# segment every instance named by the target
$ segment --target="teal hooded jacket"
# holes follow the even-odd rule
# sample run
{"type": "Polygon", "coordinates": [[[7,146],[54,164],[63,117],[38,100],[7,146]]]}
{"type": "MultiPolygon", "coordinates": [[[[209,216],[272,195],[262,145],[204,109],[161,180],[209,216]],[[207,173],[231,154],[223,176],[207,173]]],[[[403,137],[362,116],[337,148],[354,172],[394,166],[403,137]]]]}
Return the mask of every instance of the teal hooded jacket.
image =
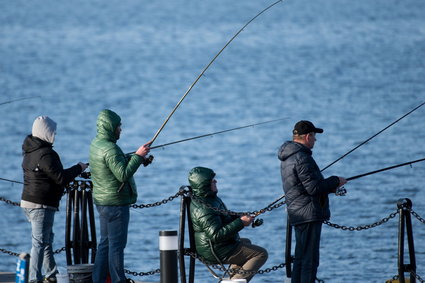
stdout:
{"type": "MultiPolygon", "coordinates": [[[[238,216],[224,214],[215,211],[199,201],[192,199],[190,206],[190,211],[194,232],[196,249],[197,253],[211,263],[217,263],[216,259],[212,253],[210,243],[211,243],[214,252],[221,261],[225,262],[233,253],[240,241],[238,232],[244,228],[243,223],[238,216]]],[[[227,210],[226,206],[219,197],[217,197],[216,192],[211,191],[211,183],[215,175],[212,169],[201,167],[195,167],[189,173],[189,181],[193,194],[211,207],[217,208],[221,210],[227,210]]]]}
{"type": "Polygon", "coordinates": [[[93,183],[93,197],[96,205],[115,206],[129,205],[135,203],[137,199],[137,190],[133,175],[142,163],[143,158],[135,154],[129,156],[125,155],[116,143],[117,139],[115,134],[116,128],[120,125],[121,119],[115,112],[105,109],[100,112],[97,119],[97,135],[93,140],[90,147],[90,157],[89,161],[91,176],[93,183]],[[120,191],[119,189],[123,182],[124,186],[120,191]]]}

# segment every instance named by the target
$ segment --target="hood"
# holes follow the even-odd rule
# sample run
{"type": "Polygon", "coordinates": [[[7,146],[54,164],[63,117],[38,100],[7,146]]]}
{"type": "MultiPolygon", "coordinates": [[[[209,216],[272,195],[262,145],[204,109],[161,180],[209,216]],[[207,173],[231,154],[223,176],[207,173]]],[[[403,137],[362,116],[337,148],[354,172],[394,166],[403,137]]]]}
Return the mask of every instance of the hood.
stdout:
{"type": "Polygon", "coordinates": [[[188,177],[189,183],[195,196],[202,197],[211,197],[216,195],[216,192],[211,191],[211,183],[216,174],[215,175],[214,171],[208,168],[200,167],[195,167],[189,172],[189,176],[188,177]]]}
{"type": "Polygon", "coordinates": [[[48,142],[42,140],[38,138],[31,135],[28,135],[25,139],[22,146],[23,153],[30,153],[43,147],[52,147],[52,144],[48,142]]]}
{"type": "Polygon", "coordinates": [[[108,109],[103,109],[99,114],[97,120],[97,135],[99,138],[108,140],[114,142],[117,140],[115,135],[115,131],[117,127],[121,123],[121,119],[119,115],[112,111],[108,109]]]}
{"type": "Polygon", "coordinates": [[[44,141],[48,142],[52,144],[54,143],[56,133],[57,123],[47,116],[39,116],[34,120],[32,130],[32,136],[36,137],[44,141]]]}
{"type": "Polygon", "coordinates": [[[302,151],[310,155],[312,154],[312,151],[308,148],[302,144],[296,142],[290,141],[286,141],[280,148],[278,154],[278,158],[282,161],[284,161],[293,155],[300,151],[302,151]]]}

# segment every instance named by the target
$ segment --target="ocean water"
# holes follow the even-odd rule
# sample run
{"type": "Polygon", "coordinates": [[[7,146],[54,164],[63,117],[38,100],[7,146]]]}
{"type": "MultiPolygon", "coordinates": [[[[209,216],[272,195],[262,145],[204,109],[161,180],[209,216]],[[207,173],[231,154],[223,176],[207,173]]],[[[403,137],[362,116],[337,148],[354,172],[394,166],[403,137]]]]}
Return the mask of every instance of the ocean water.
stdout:
{"type": "MultiPolygon", "coordinates": [[[[247,26],[221,54],[193,88],[155,141],[156,145],[217,131],[278,118],[287,118],[281,122],[259,126],[169,146],[150,151],[156,157],[152,165],[139,169],[135,176],[139,192],[138,204],[156,202],[175,194],[181,185],[187,185],[187,173],[195,166],[209,167],[216,171],[220,195],[230,209],[237,211],[253,211],[264,207],[282,195],[277,149],[284,141],[290,139],[293,125],[297,120],[308,119],[326,130],[318,138],[313,155],[321,169],[425,101],[425,2],[420,0],[378,0],[374,1],[322,0],[286,0],[276,5],[247,26]]],[[[95,134],[95,120],[100,109],[109,108],[122,115],[123,131],[119,144],[125,152],[134,151],[153,136],[179,100],[203,69],[243,25],[273,1],[126,0],[122,1],[0,1],[0,103],[25,97],[30,99],[0,105],[0,127],[2,135],[0,177],[22,181],[21,145],[37,115],[48,115],[59,123],[55,147],[65,167],[87,160],[89,145],[95,134]]],[[[384,282],[397,274],[398,216],[379,226],[363,231],[344,231],[327,226],[323,227],[321,257],[318,277],[326,282],[384,282]]],[[[418,215],[425,216],[424,162],[354,180],[345,186],[349,193],[343,197],[331,196],[332,223],[355,227],[375,223],[395,212],[399,198],[410,198],[418,215]]],[[[336,175],[348,177],[424,157],[425,105],[398,122],[323,172],[325,176],[336,175]]],[[[130,271],[145,272],[159,268],[158,230],[178,230],[179,199],[156,208],[132,209],[125,265],[130,271]]],[[[263,214],[264,224],[260,227],[243,229],[240,235],[269,250],[269,258],[263,269],[284,263],[286,219],[285,207],[263,214]]],[[[20,208],[1,202],[0,207],[0,248],[17,252],[30,251],[30,227],[20,208]]],[[[425,279],[425,226],[416,219],[412,218],[418,274],[425,279]]],[[[55,221],[55,250],[64,246],[65,203],[64,199],[55,221]]],[[[21,185],[0,181],[0,196],[18,202],[22,191],[21,185]]],[[[251,282],[283,282],[285,269],[255,276],[251,282]]],[[[14,271],[16,258],[0,252],[0,271],[14,271]]],[[[197,264],[196,282],[215,282],[205,267],[197,264]]],[[[65,266],[65,252],[55,256],[59,266],[65,266]]],[[[133,278],[146,281],[159,281],[159,275],[133,278]]]]}

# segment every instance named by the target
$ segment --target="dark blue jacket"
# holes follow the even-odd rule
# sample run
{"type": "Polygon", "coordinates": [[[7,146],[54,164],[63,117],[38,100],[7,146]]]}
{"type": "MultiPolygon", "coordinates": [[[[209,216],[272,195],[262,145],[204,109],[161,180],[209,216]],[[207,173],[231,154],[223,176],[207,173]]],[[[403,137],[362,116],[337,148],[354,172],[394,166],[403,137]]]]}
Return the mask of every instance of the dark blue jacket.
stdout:
{"type": "Polygon", "coordinates": [[[309,222],[329,220],[330,216],[328,193],[333,193],[339,184],[339,179],[336,175],[325,179],[321,173],[319,168],[313,158],[311,150],[305,146],[299,143],[291,141],[287,141],[281,147],[278,153],[278,157],[281,161],[281,172],[283,187],[285,194],[288,216],[291,225],[297,225],[309,222]]]}

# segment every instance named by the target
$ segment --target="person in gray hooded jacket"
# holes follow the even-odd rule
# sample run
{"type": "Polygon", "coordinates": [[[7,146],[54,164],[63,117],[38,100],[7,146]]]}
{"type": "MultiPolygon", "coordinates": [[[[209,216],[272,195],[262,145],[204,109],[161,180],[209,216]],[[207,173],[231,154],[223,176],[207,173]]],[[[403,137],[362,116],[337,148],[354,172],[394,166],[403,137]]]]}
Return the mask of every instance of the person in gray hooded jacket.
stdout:
{"type": "Polygon", "coordinates": [[[293,141],[286,141],[279,150],[278,157],[281,161],[281,174],[290,225],[294,226],[296,241],[295,256],[292,274],[292,283],[311,283],[315,281],[319,262],[319,251],[322,222],[330,219],[329,201],[328,194],[335,193],[337,188],[345,184],[346,180],[342,177],[332,176],[328,178],[324,178],[318,166],[312,156],[312,152],[316,139],[316,133],[323,133],[323,129],[317,128],[309,121],[303,120],[296,123],[293,130],[293,141]]]}
{"type": "Polygon", "coordinates": [[[56,124],[53,120],[46,116],[40,116],[35,119],[32,129],[32,134],[27,136],[24,141],[22,146],[23,152],[23,160],[22,165],[24,177],[24,185],[21,200],[21,205],[28,219],[31,223],[32,235],[32,240],[31,257],[29,271],[29,282],[56,282],[56,276],[57,270],[52,247],[54,235],[53,230],[54,215],[58,209],[60,200],[63,194],[64,186],[71,181],[83,171],[87,168],[86,164],[81,162],[67,169],[64,169],[58,154],[53,149],[53,145],[56,133],[56,124]],[[43,278],[41,267],[45,267],[45,277],[43,278]]]}

